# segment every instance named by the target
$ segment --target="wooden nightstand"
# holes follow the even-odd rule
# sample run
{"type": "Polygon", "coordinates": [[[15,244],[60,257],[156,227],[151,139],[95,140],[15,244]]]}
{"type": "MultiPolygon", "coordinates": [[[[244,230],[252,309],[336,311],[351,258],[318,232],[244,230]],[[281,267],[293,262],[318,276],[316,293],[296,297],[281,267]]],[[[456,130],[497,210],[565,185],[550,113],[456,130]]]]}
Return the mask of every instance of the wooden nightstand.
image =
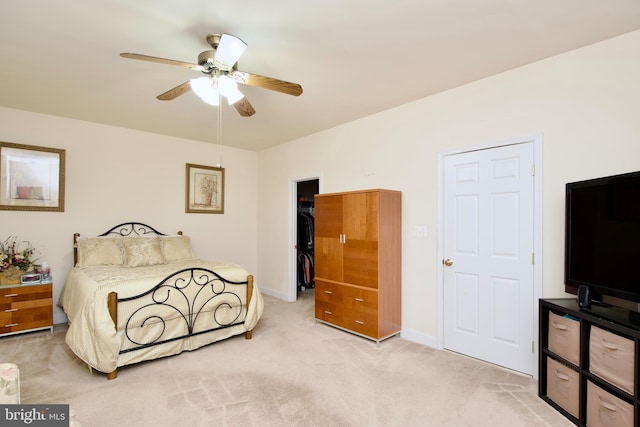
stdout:
{"type": "Polygon", "coordinates": [[[20,333],[37,330],[48,329],[53,333],[52,283],[35,283],[33,284],[9,285],[0,286],[0,337],[20,333]]]}

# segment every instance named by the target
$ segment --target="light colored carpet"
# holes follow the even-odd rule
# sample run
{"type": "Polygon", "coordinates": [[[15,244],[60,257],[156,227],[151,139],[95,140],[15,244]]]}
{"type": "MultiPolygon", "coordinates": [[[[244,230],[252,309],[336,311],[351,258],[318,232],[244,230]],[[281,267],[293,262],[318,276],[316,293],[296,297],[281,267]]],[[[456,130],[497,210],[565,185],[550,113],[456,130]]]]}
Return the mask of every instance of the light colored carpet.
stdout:
{"type": "Polygon", "coordinates": [[[54,334],[40,332],[0,338],[0,361],[17,363],[21,371],[22,403],[70,403],[83,427],[122,426],[146,427],[247,426],[526,426],[573,426],[565,418],[537,397],[537,382],[528,377],[449,352],[437,350],[396,337],[378,344],[317,322],[313,313],[313,290],[308,290],[296,303],[288,303],[265,295],[265,314],[254,331],[252,341],[241,336],[176,356],[122,368],[116,380],[108,381],[103,374],[90,372],[64,344],[65,325],[56,325],[54,334]]]}

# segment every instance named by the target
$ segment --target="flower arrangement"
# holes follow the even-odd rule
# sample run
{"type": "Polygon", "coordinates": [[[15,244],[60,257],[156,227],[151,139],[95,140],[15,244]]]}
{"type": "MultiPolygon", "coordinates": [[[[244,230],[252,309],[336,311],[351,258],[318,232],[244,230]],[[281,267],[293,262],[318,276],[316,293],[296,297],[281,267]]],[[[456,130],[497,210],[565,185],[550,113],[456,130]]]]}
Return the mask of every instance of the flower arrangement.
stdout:
{"type": "Polygon", "coordinates": [[[11,236],[1,243],[0,244],[0,273],[11,269],[15,269],[27,272],[34,271],[38,266],[38,265],[33,257],[35,250],[31,243],[27,241],[19,241],[16,236],[11,236]]]}

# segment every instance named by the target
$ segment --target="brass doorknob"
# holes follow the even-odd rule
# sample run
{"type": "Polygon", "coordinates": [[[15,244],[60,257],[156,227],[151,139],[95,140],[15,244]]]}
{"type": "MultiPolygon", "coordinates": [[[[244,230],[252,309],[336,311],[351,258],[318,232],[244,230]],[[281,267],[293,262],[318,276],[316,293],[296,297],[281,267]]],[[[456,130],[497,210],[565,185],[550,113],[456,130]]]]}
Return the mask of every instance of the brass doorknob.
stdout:
{"type": "Polygon", "coordinates": [[[447,259],[443,261],[443,264],[448,267],[449,267],[453,265],[453,261],[451,259],[447,259]]]}

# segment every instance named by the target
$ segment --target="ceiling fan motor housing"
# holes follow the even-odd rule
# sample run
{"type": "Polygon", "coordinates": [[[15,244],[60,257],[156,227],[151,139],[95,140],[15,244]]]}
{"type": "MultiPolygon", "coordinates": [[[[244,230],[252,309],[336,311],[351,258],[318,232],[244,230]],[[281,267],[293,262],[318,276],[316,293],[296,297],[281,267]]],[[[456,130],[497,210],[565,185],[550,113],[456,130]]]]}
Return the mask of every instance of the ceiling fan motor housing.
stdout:
{"type": "Polygon", "coordinates": [[[208,34],[206,38],[207,43],[215,50],[218,46],[220,42],[221,38],[221,34],[208,34]]]}
{"type": "Polygon", "coordinates": [[[198,56],[198,65],[200,65],[205,68],[204,72],[209,72],[214,68],[213,64],[216,51],[214,50],[209,50],[201,52],[198,56]]]}

